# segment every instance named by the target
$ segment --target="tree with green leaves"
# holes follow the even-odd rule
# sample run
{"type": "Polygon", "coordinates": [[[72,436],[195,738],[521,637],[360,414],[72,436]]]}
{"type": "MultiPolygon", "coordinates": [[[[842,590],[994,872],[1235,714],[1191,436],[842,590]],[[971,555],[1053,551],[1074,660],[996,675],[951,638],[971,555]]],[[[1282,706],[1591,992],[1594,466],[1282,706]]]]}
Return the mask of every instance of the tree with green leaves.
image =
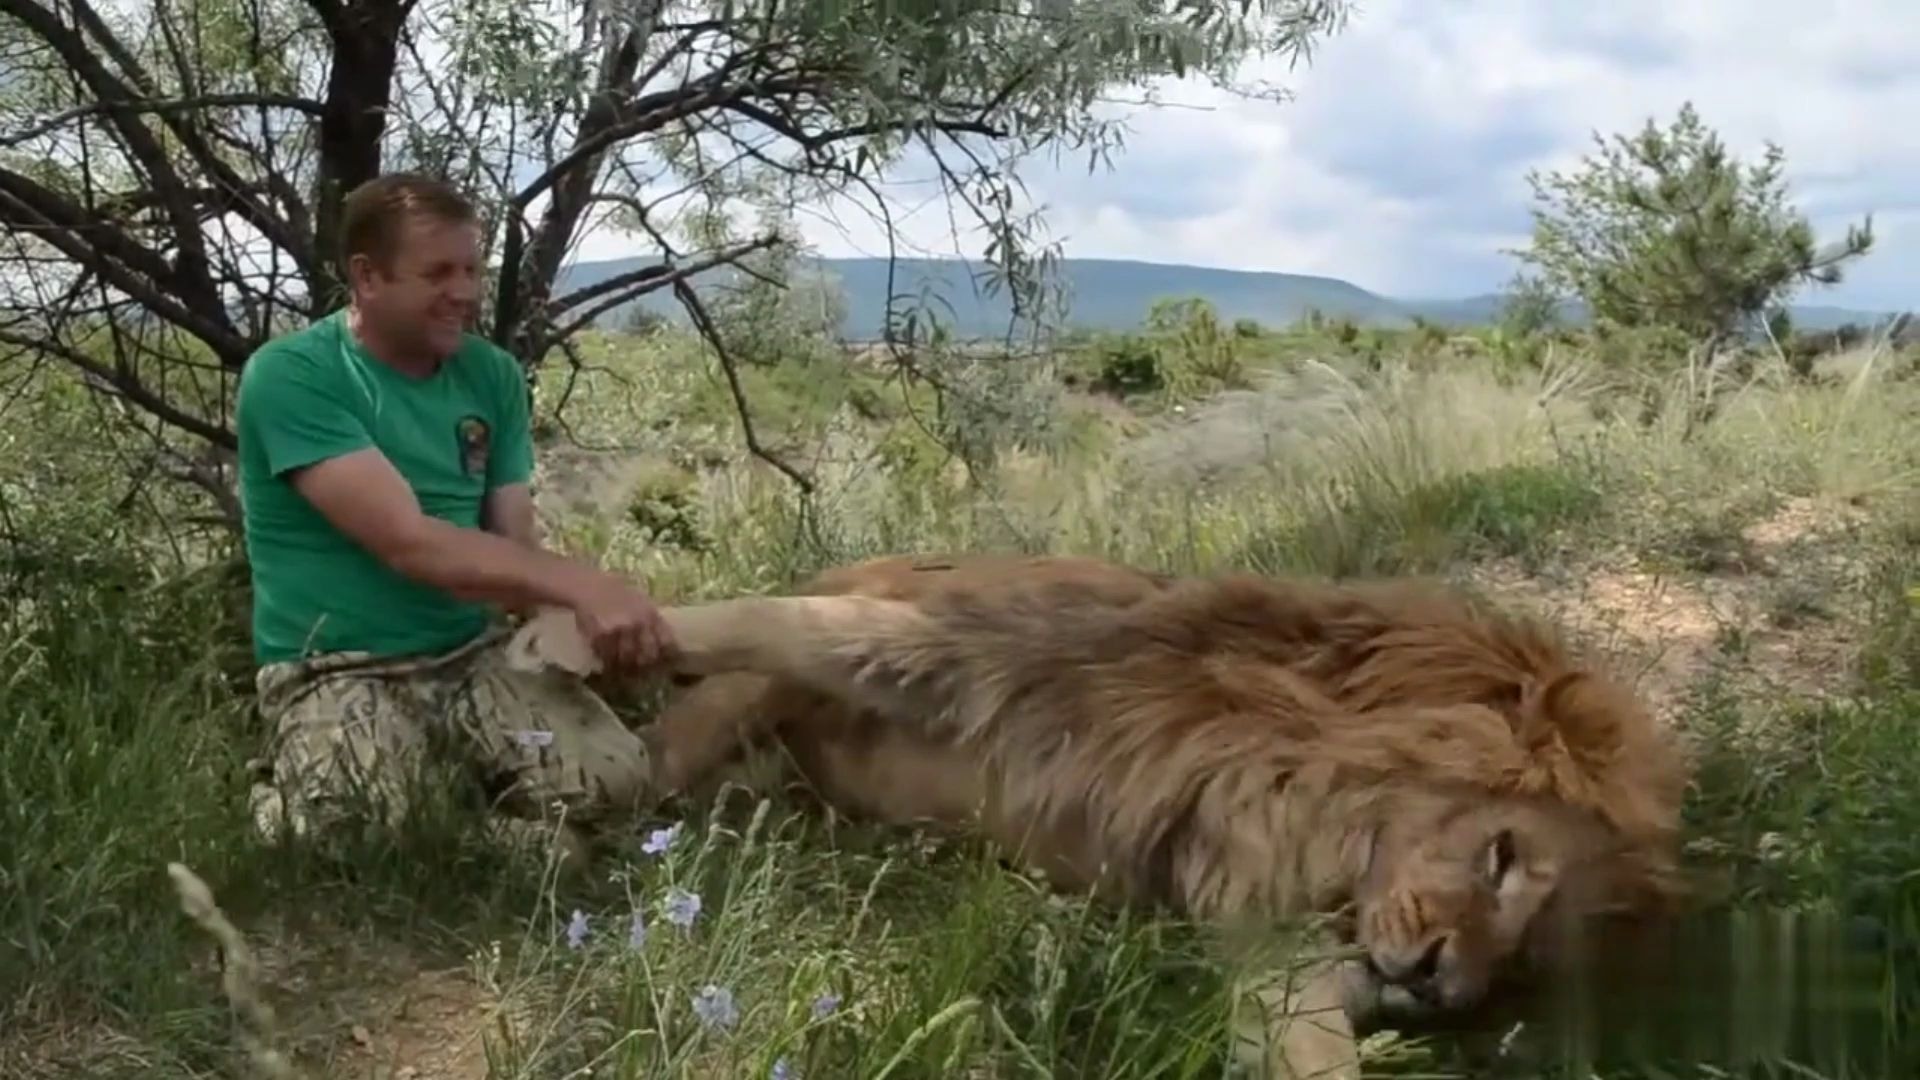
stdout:
{"type": "Polygon", "coordinates": [[[1810,223],[1787,203],[1783,149],[1769,142],[1759,163],[1747,165],[1731,154],[1690,103],[1684,103],[1673,123],[1662,129],[1650,119],[1636,135],[1594,136],[1600,152],[1569,172],[1527,176],[1537,201],[1531,247],[1514,253],[1540,273],[1526,288],[1538,307],[1537,290],[1585,302],[1597,327],[1673,329],[1714,347],[1772,315],[1801,285],[1838,283],[1845,263],[1868,252],[1873,240],[1871,220],[1848,228],[1841,243],[1819,251],[1810,223]]]}
{"type": "MultiPolygon", "coordinates": [[[[335,307],[341,295],[334,249],[344,193],[383,170],[415,169],[453,177],[484,202],[493,282],[481,330],[533,367],[568,351],[577,331],[651,293],[668,289],[724,367],[732,368],[722,316],[701,296],[708,282],[777,276],[796,245],[795,215],[834,197],[865,201],[866,212],[885,218],[877,187],[909,153],[932,166],[946,197],[988,233],[989,288],[1007,288],[1023,322],[1044,316],[1052,254],[1018,204],[1018,163],[1042,149],[1084,152],[1097,162],[1118,142],[1118,122],[1099,107],[1112,91],[1191,71],[1231,88],[1240,60],[1260,52],[1303,56],[1346,18],[1345,0],[1036,0],[1028,4],[949,0],[836,3],[794,0],[160,0],[105,6],[97,0],[0,0],[0,364],[64,363],[149,431],[162,469],[223,488],[191,445],[234,446],[228,409],[237,372],[265,338],[335,307]],[[617,229],[654,254],[649,266],[566,289],[564,270],[583,233],[617,229]]],[[[895,313],[887,332],[926,324],[924,312],[895,313]]]]}

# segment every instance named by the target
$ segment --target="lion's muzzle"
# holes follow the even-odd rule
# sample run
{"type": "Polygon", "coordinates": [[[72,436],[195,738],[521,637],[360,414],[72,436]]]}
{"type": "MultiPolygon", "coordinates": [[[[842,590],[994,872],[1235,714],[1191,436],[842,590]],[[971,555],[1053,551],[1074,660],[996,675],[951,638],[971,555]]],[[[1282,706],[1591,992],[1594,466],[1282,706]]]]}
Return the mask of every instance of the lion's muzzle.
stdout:
{"type": "Polygon", "coordinates": [[[1361,963],[1368,978],[1376,984],[1378,1006],[1389,1013],[1414,1017],[1468,1010],[1479,1004],[1487,989],[1487,981],[1478,967],[1463,958],[1473,950],[1461,948],[1458,933],[1441,933],[1406,944],[1376,944],[1367,951],[1361,963]]]}

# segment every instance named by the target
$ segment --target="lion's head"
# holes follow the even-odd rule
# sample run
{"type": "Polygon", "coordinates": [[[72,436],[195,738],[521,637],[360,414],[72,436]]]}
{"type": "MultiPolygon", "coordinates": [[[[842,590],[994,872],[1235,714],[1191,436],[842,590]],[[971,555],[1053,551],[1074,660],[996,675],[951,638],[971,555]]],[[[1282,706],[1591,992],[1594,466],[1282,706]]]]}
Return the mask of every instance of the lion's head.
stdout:
{"type": "Polygon", "coordinates": [[[1401,796],[1398,811],[1369,834],[1345,929],[1361,955],[1346,970],[1346,1008],[1358,1027],[1407,1026],[1469,1012],[1503,991],[1534,986],[1566,961],[1579,936],[1618,918],[1642,919],[1666,913],[1680,892],[1672,867],[1657,850],[1629,843],[1594,814],[1548,798],[1503,796],[1458,789],[1401,796]]]}

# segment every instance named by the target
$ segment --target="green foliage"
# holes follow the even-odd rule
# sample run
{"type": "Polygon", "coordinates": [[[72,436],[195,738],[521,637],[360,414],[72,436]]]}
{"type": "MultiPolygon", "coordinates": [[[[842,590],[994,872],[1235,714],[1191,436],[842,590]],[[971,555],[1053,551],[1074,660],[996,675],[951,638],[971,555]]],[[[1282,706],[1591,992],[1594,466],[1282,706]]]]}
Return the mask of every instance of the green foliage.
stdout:
{"type": "MultiPolygon", "coordinates": [[[[74,1022],[123,1010],[177,1025],[178,1052],[199,1066],[222,1031],[200,1012],[204,997],[177,981],[193,951],[178,932],[178,911],[167,894],[157,857],[184,858],[225,879],[242,860],[234,825],[245,746],[242,713],[204,650],[217,603],[163,612],[173,621],[155,626],[161,612],[142,591],[97,578],[97,566],[82,566],[57,578],[40,577],[28,598],[19,579],[8,580],[11,607],[0,618],[0,655],[8,674],[0,680],[0,713],[5,749],[0,754],[0,1001],[69,1013],[74,1022]]],[[[9,1029],[27,1018],[24,1013],[7,1018],[9,1029]]]]}
{"type": "Polygon", "coordinates": [[[1139,333],[1098,335],[1089,350],[1094,354],[1092,388],[1125,399],[1164,395],[1170,401],[1189,400],[1222,390],[1248,386],[1247,350],[1262,337],[1258,323],[1242,319],[1230,329],[1223,326],[1214,307],[1202,298],[1161,299],[1150,308],[1139,333]]]}
{"type": "Polygon", "coordinates": [[[846,311],[846,298],[835,281],[815,271],[794,272],[789,252],[781,248],[768,256],[747,260],[754,270],[740,285],[724,288],[710,306],[714,319],[723,329],[721,337],[733,357],[742,364],[768,368],[785,363],[816,370],[843,360],[837,335],[846,311]]]}
{"type": "Polygon", "coordinates": [[[1248,385],[1242,355],[1247,336],[1226,333],[1213,306],[1199,297],[1161,300],[1150,308],[1146,321],[1147,332],[1158,346],[1168,369],[1167,391],[1176,400],[1200,397],[1217,391],[1242,388],[1248,385]]]}
{"type": "Polygon", "coordinates": [[[1696,340],[1719,339],[1751,328],[1747,322],[1780,306],[1799,284],[1838,282],[1844,262],[1866,253],[1872,245],[1871,219],[1849,231],[1836,251],[1819,252],[1805,216],[1789,208],[1783,176],[1784,150],[1769,143],[1759,164],[1747,165],[1733,157],[1688,102],[1664,130],[1650,120],[1635,136],[1594,137],[1600,151],[1571,172],[1528,175],[1538,202],[1531,248],[1518,253],[1554,292],[1582,299],[1602,326],[1674,328],[1696,340]]]}
{"type": "Polygon", "coordinates": [[[1874,692],[1861,699],[1787,707],[1758,743],[1738,712],[1710,698],[1697,717],[1697,782],[1688,809],[1688,827],[1711,840],[1702,845],[1701,859],[1714,869],[1729,902],[1744,908],[1776,906],[1809,913],[1830,912],[1852,921],[1855,947],[1869,954],[1887,952],[1896,980],[1871,987],[1888,1032],[1909,1031],[1920,1016],[1920,950],[1913,945],[1920,928],[1920,884],[1912,870],[1913,839],[1920,821],[1911,793],[1920,780],[1920,685],[1904,679],[1874,683],[1874,692]]]}
{"type": "Polygon", "coordinates": [[[1543,333],[1559,324],[1559,301],[1552,289],[1540,278],[1523,274],[1517,274],[1504,295],[1496,327],[1512,336],[1527,337],[1543,333]]]}
{"type": "MultiPolygon", "coordinates": [[[[802,352],[762,354],[758,363],[738,366],[735,371],[756,431],[764,445],[786,447],[821,437],[845,406],[853,406],[872,411],[883,411],[899,393],[889,393],[874,377],[829,354],[832,347],[817,343],[802,352]]],[[[739,445],[739,403],[722,366],[710,358],[709,372],[691,405],[692,416],[733,434],[732,445],[739,445]]],[[[751,335],[760,331],[749,327],[739,332],[751,335]]]]}
{"type": "Polygon", "coordinates": [[[683,470],[661,471],[648,473],[636,483],[629,497],[627,515],[647,544],[665,549],[699,553],[712,551],[713,540],[704,523],[697,477],[683,470]]]}
{"type": "Polygon", "coordinates": [[[1100,358],[1095,386],[1101,391],[1124,398],[1156,393],[1166,386],[1159,354],[1150,341],[1140,336],[1128,334],[1108,337],[1095,348],[1100,358]]]}
{"type": "Polygon", "coordinates": [[[1430,358],[1438,354],[1449,342],[1450,338],[1446,328],[1419,316],[1414,316],[1412,320],[1411,346],[1414,354],[1419,357],[1430,358]]]}
{"type": "Polygon", "coordinates": [[[895,426],[883,434],[876,447],[875,454],[878,463],[889,479],[888,501],[903,515],[939,519],[948,500],[945,495],[949,471],[954,459],[952,453],[921,425],[908,423],[895,426]]]}
{"type": "Polygon", "coordinates": [[[1874,613],[1860,663],[1862,677],[1872,685],[1920,688],[1920,543],[1915,543],[1916,534],[1920,534],[1920,522],[1906,528],[1904,557],[1880,568],[1881,572],[1876,576],[1877,596],[1881,601],[1874,613]]]}
{"type": "Polygon", "coordinates": [[[1338,578],[1432,572],[1468,557],[1531,555],[1560,529],[1592,519],[1603,510],[1603,498],[1592,477],[1569,464],[1515,465],[1439,479],[1398,491],[1384,484],[1357,488],[1300,526],[1256,537],[1238,556],[1245,563],[1274,573],[1300,567],[1338,578]]]}

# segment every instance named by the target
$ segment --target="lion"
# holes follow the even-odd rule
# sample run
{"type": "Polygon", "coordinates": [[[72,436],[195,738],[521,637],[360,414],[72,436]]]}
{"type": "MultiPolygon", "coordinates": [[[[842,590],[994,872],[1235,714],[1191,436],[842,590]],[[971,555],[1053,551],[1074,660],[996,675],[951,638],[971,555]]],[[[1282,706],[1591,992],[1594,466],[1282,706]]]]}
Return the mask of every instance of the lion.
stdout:
{"type": "MultiPolygon", "coordinates": [[[[1626,687],[1575,660],[1543,623],[1480,609],[1457,592],[1423,582],[1315,583],[1236,574],[1176,579],[1090,559],[965,555],[886,558],[832,569],[787,596],[744,597],[662,609],[681,646],[676,669],[699,677],[650,732],[663,784],[692,785],[754,740],[776,739],[828,803],[890,820],[931,820],[981,831],[1062,886],[1165,909],[1228,928],[1326,915],[1335,940],[1360,954],[1324,962],[1292,993],[1263,986],[1255,995],[1276,1023],[1318,1009],[1326,1026],[1287,1024],[1258,1063],[1277,1075],[1359,1075],[1355,1033],[1466,1012],[1553,963],[1572,932],[1596,919],[1662,915],[1681,894],[1675,864],[1685,759],[1626,687]]],[[[544,652],[584,671],[594,667],[566,617],[543,617],[544,652]]]]}

